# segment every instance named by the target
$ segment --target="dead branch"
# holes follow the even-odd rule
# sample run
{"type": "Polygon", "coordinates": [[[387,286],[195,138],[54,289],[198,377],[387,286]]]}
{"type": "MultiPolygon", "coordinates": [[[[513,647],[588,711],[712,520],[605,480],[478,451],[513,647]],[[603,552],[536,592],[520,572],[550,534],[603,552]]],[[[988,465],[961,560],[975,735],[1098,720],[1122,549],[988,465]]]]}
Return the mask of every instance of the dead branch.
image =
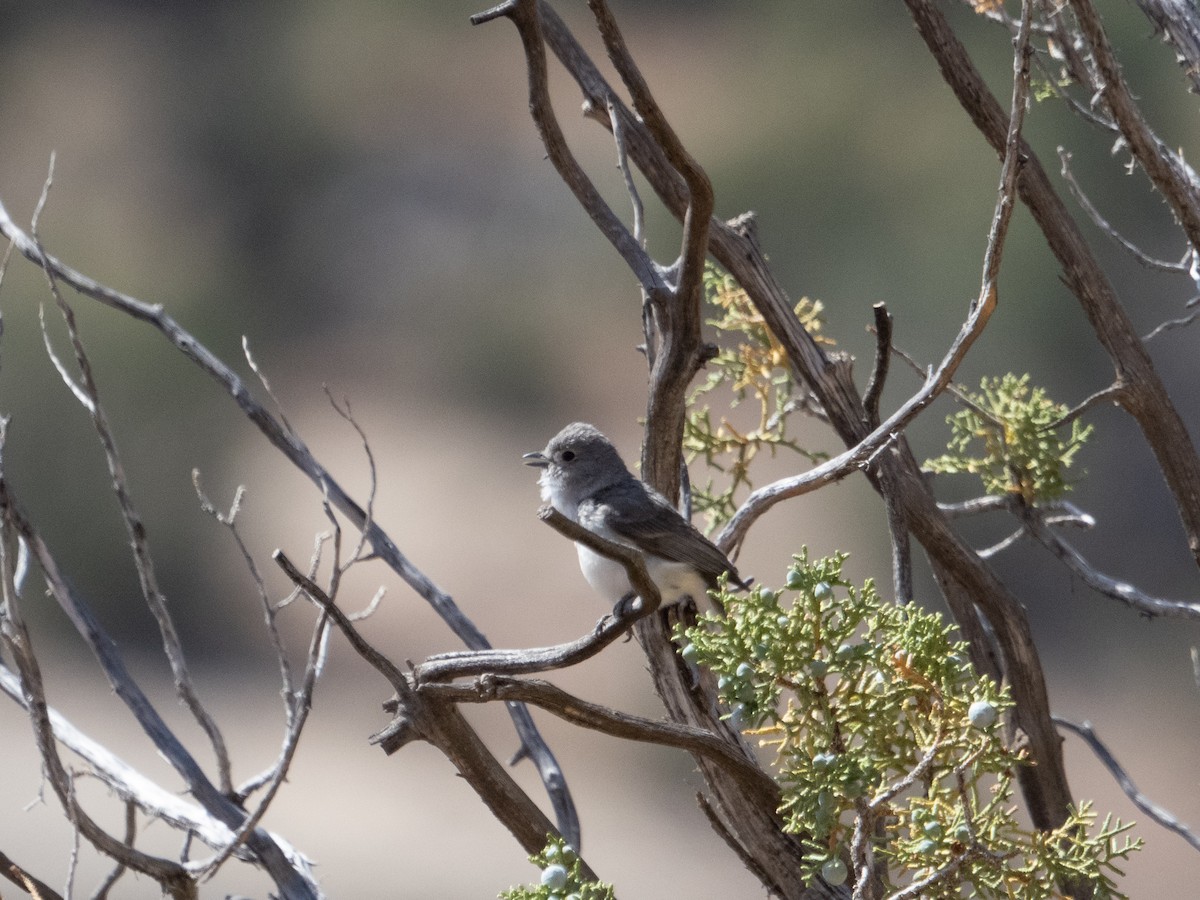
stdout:
{"type": "MultiPolygon", "coordinates": [[[[543,850],[547,834],[556,833],[555,827],[486,747],[452,702],[440,702],[438,697],[418,692],[411,679],[364,638],[350,619],[333,601],[326,591],[298,569],[280,549],[272,556],[288,578],[331,618],[357,654],[383,677],[396,693],[396,717],[390,725],[370,739],[390,755],[413,740],[423,740],[438,749],[477,793],[493,814],[513,835],[528,854],[543,850]]],[[[554,787],[558,794],[566,793],[565,783],[554,787]]],[[[584,864],[588,876],[595,880],[595,874],[584,864]]]]}
{"type": "Polygon", "coordinates": [[[1125,794],[1138,808],[1161,826],[1180,835],[1193,849],[1200,850],[1200,837],[1187,826],[1166,810],[1152,801],[1139,791],[1133,781],[1108,748],[1100,739],[1089,722],[1079,724],[1055,715],[1054,722],[1081,737],[1100,761],[1108,770],[1125,794]]]}
{"type": "Polygon", "coordinates": [[[43,267],[48,285],[63,318],[80,373],[79,384],[75,385],[51,349],[49,336],[42,321],[44,339],[49,353],[59,371],[89,414],[104,454],[109,474],[129,541],[143,596],[158,625],[164,652],[170,666],[179,698],[201,727],[213,747],[221,791],[227,795],[232,792],[231,762],[220,728],[204,706],[194,688],[181,643],[165,598],[160,588],[145,526],[133,502],[116,442],[101,401],[95,375],[77,328],[74,311],[61,295],[52,269],[43,267]]]}
{"type": "MultiPolygon", "coordinates": [[[[246,813],[210,781],[193,757],[171,731],[129,673],[112,640],[86,604],[69,587],[43,540],[16,504],[7,480],[0,476],[0,510],[7,525],[27,544],[45,579],[50,592],[94,654],[112,688],[159,751],[183,779],[193,797],[213,816],[233,832],[245,822],[246,813]]],[[[314,900],[319,894],[303,863],[269,833],[258,827],[247,836],[246,845],[275,882],[283,897],[314,900]]],[[[162,864],[98,831],[94,834],[83,833],[105,853],[142,872],[156,871],[156,880],[173,885],[195,885],[182,868],[163,869],[162,864]]],[[[30,704],[31,715],[35,717],[40,750],[44,759],[58,758],[45,701],[30,704]]],[[[31,657],[21,671],[22,681],[28,686],[33,675],[31,657]]]]}
{"type": "MultiPolygon", "coordinates": [[[[62,263],[15,224],[0,201],[0,231],[22,255],[80,293],[132,318],[147,323],[230,394],[236,404],[276,449],[305,474],[343,515],[366,535],[374,553],[425,600],[429,602],[456,635],[471,649],[490,649],[490,643],[450,597],[408,559],[385,532],[341,487],[288,425],[275,417],[253,397],[240,377],[170,316],[160,304],[150,304],[107,287],[62,263]]],[[[522,755],[532,760],[549,794],[563,834],[578,835],[578,818],[559,766],[526,710],[516,704],[506,708],[522,741],[522,755]]]]}
{"type": "Polygon", "coordinates": [[[1156,136],[1145,121],[1138,106],[1125,82],[1097,12],[1091,0],[1068,0],[1097,69],[1098,90],[1135,157],[1158,191],[1171,207],[1192,248],[1200,248],[1200,187],[1191,169],[1156,136]]]}
{"type": "Polygon", "coordinates": [[[62,896],[30,873],[2,852],[0,852],[0,874],[28,894],[35,900],[62,900],[62,896]]]}
{"type": "Polygon", "coordinates": [[[546,681],[520,679],[507,676],[487,674],[477,677],[473,683],[457,685],[422,683],[418,690],[455,703],[476,703],[520,700],[546,710],[572,724],[622,739],[682,749],[717,762],[742,781],[747,792],[756,795],[761,802],[777,808],[780,801],[780,789],[773,779],[715,734],[693,727],[669,721],[655,721],[625,713],[583,700],[546,681]]]}
{"type": "MultiPolygon", "coordinates": [[[[1045,170],[1031,148],[1023,144],[1021,149],[1027,160],[1019,192],[1063,269],[1065,282],[1083,309],[1099,341],[1111,358],[1118,382],[1132,387],[1122,399],[1122,407],[1136,419],[1156,458],[1173,495],[1192,556],[1200,566],[1200,460],[1189,435],[1145,349],[1108,280],[1050,182],[1045,170]]],[[[982,135],[997,152],[1002,152],[1009,122],[951,27],[931,0],[905,0],[917,28],[950,87],[982,135]]]]}

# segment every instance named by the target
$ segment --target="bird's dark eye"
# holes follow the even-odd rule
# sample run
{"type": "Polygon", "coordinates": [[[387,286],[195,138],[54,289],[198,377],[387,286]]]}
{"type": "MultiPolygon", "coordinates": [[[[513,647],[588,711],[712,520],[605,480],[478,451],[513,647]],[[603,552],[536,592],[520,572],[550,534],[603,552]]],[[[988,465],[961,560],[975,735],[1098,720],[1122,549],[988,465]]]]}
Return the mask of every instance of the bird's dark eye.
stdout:
{"type": "Polygon", "coordinates": [[[569,462],[573,460],[576,455],[574,451],[568,450],[564,450],[560,455],[560,459],[565,462],[569,462]]]}

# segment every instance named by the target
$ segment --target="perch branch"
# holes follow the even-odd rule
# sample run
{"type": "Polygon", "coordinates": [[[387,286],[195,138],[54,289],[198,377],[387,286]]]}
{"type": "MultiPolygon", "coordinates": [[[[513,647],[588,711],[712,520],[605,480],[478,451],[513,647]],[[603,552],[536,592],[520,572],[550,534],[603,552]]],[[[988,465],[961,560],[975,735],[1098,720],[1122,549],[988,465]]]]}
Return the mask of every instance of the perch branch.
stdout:
{"type": "Polygon", "coordinates": [[[634,623],[653,612],[661,603],[660,592],[647,572],[642,554],[624,545],[606,540],[568,518],[551,506],[543,506],[537,517],[566,537],[584,545],[601,555],[621,563],[641,602],[626,611],[620,603],[613,614],[604,617],[590,634],[573,641],[551,647],[514,650],[461,651],[432,656],[415,668],[414,678],[418,684],[449,681],[456,678],[486,674],[509,675],[527,674],[569,667],[592,657],[628,632],[634,623]]]}
{"type": "Polygon", "coordinates": [[[583,700],[548,682],[488,674],[479,677],[471,684],[421,684],[419,690],[458,703],[479,703],[497,701],[521,701],[537,706],[572,724],[622,739],[682,749],[707,758],[719,764],[745,785],[746,789],[774,807],[780,803],[780,789],[773,779],[716,735],[703,729],[668,721],[655,721],[621,712],[583,700]]]}

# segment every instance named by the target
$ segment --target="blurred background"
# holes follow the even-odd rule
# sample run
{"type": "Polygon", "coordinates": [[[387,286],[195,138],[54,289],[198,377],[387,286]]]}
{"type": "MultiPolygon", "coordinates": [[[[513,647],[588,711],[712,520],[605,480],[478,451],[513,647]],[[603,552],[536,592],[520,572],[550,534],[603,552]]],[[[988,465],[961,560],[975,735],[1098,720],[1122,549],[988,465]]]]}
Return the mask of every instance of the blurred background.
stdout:
{"type": "MultiPolygon", "coordinates": [[[[515,31],[503,21],[472,29],[464,3],[306,0],[294,3],[0,2],[0,197],[16,221],[28,223],[55,152],[54,184],[39,230],[51,252],[103,283],[159,304],[244,377],[243,335],[297,431],[339,481],[365,502],[370,470],[356,434],[331,408],[322,387],[349,401],[379,465],[376,517],[412,561],[452,596],[496,646],[534,646],[578,636],[605,611],[580,578],[572,548],[536,520],[536,474],[519,463],[569,420],[592,420],[635,462],[645,393],[637,285],[546,162],[527,111],[524,67],[515,31]]],[[[885,300],[896,318],[895,343],[926,364],[942,357],[976,291],[999,165],[955,103],[899,3],[649,2],[614,2],[628,41],[674,126],[714,180],[720,216],[756,210],[763,244],[790,293],[824,302],[829,334],[869,372],[871,304],[885,300]]],[[[275,599],[288,592],[269,555],[277,547],[302,562],[327,524],[316,491],[243,419],[227,395],[148,328],[81,298],[71,298],[201,693],[223,725],[242,781],[274,760],[283,730],[278,678],[253,581],[227,533],[201,512],[191,484],[193,468],[218,507],[247,487],[239,525],[275,599]]],[[[516,845],[434,751],[415,745],[388,759],[365,740],[385,724],[386,686],[337,639],[295,765],[266,823],[312,857],[330,897],[484,898],[537,875],[516,845]]],[[[143,685],[207,766],[212,756],[175,702],[92,428],[47,359],[37,321],[47,295],[40,272],[14,260],[0,289],[0,412],[9,417],[6,474],[65,571],[113,632],[143,685]]],[[[994,562],[1028,607],[1045,661],[1055,713],[1093,723],[1142,789],[1189,823],[1200,824],[1195,770],[1200,701],[1189,658],[1195,624],[1146,620],[1088,590],[1038,549],[1022,542],[994,562]]],[[[701,783],[687,757],[585,734],[537,714],[573,790],[583,821],[585,855],[625,896],[758,897],[762,892],[708,827],[693,798],[701,783]]],[[[1168,494],[1136,427],[1112,408],[1089,414],[1098,431],[1078,460],[1088,475],[1072,498],[1100,520],[1094,532],[1071,537],[1103,570],[1165,597],[1195,598],[1197,579],[1168,494]]],[[[999,311],[959,376],[971,388],[985,375],[1027,371],[1058,400],[1072,404],[1110,383],[1112,372],[1023,208],[1006,251],[999,311]]],[[[850,550],[853,577],[890,578],[883,509],[860,478],[773,510],[753,531],[740,566],[766,584],[781,581],[791,552],[850,550]]],[[[1076,174],[1108,217],[1149,251],[1176,260],[1185,249],[1163,204],[1106,139],[1049,102],[1033,106],[1027,132],[1052,172],[1057,144],[1074,152],[1076,174]]],[[[24,599],[54,706],[173,791],[180,783],[137,730],[59,611],[33,587],[24,599]]],[[[43,786],[25,715],[0,702],[0,849],[54,886],[64,884],[73,841],[53,794],[43,786]]],[[[1100,4],[1132,87],[1168,145],[1198,146],[1196,97],[1132,3],[1100,4]]],[[[459,645],[424,602],[377,564],[354,569],[340,599],[350,609],[389,589],[366,633],[392,660],[418,659],[459,645]]],[[[637,648],[627,643],[553,679],[587,698],[648,716],[661,714],[637,648]]],[[[1085,226],[1141,333],[1182,314],[1190,286],[1140,267],[1085,226]]],[[[1178,838],[1148,823],[1124,885],[1132,896],[1190,896],[1200,875],[1200,859],[1178,838]]],[[[574,87],[555,72],[559,114],[577,153],[621,214],[629,209],[605,132],[581,119],[574,87]]],[[[1176,329],[1149,346],[1194,435],[1198,432],[1196,330],[1176,329]]],[[[950,2],[944,5],[1007,104],[1011,46],[1006,33],[950,2]]],[[[1074,793],[1123,818],[1144,820],[1075,738],[1065,747],[1074,793]]],[[[495,708],[467,710],[501,759],[517,748],[506,714],[495,708]]],[[[231,864],[201,894],[266,896],[268,881],[231,864]]],[[[944,402],[909,432],[919,457],[937,455],[946,439],[944,402]]],[[[121,806],[86,777],[79,788],[100,820],[120,833],[121,806]]],[[[663,262],[674,258],[678,229],[650,209],[651,245],[663,262]]],[[[298,661],[313,617],[297,606],[281,617],[298,661]]],[[[992,519],[962,525],[979,547],[1004,537],[1011,523],[992,519]]],[[[601,60],[582,3],[556,5],[601,60]]],[[[893,409],[918,383],[896,366],[884,401],[893,409]]],[[[152,824],[138,846],[176,853],[177,835],[152,824]]],[[[88,893],[107,867],[84,851],[75,878],[88,893]]],[[[156,886],[127,874],[114,896],[156,897],[156,886]]],[[[978,484],[948,479],[938,490],[947,500],[973,496],[978,484]]],[[[812,450],[841,449],[821,428],[804,428],[812,450]]],[[[803,460],[777,458],[761,479],[804,469],[803,460]]],[[[50,304],[50,337],[65,358],[70,350],[50,304]]],[[[934,602],[923,560],[917,560],[922,593],[934,602]]],[[[539,797],[529,765],[516,774],[539,797]]]]}

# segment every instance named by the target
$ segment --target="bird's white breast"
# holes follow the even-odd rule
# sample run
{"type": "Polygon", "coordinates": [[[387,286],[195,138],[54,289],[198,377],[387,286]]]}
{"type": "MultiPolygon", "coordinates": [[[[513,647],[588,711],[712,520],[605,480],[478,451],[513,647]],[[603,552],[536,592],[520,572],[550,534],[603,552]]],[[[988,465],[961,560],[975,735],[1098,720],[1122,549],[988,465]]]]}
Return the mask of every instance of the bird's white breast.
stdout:
{"type": "MultiPolygon", "coordinates": [[[[686,595],[701,603],[706,596],[707,585],[697,571],[689,565],[648,555],[645,559],[648,574],[659,590],[664,604],[675,603],[686,595]]],[[[614,605],[633,589],[622,564],[596,553],[582,544],[576,544],[581,569],[590,586],[608,602],[614,605]]]]}

